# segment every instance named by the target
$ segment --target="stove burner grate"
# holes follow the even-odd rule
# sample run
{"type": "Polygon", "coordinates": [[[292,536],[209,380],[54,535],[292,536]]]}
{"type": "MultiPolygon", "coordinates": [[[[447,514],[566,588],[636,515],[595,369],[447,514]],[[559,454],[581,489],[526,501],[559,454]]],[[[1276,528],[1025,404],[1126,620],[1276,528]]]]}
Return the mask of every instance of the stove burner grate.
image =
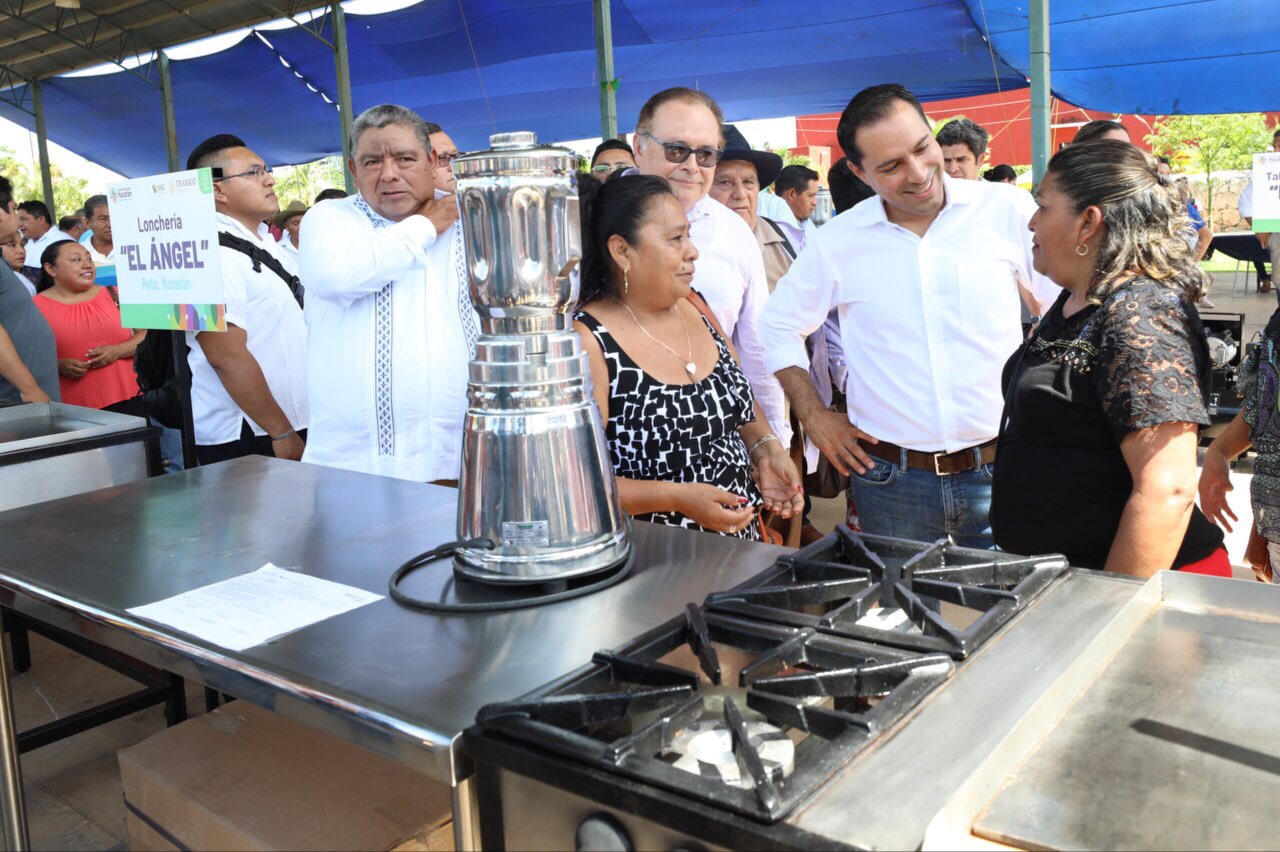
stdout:
{"type": "Polygon", "coordinates": [[[832,535],[793,554],[779,558],[770,569],[734,589],[709,595],[704,603],[709,610],[730,612],[846,637],[924,651],[943,652],[963,660],[1069,567],[1062,556],[1023,557],[996,552],[958,547],[948,538],[929,545],[886,537],[856,534],[841,526],[832,535]],[[977,616],[963,627],[953,622],[939,602],[965,608],[977,616]],[[905,629],[884,627],[874,615],[899,610],[906,616],[905,629]]]}
{"type": "Polygon", "coordinates": [[[654,784],[765,822],[777,822],[886,728],[898,723],[954,670],[949,656],[917,653],[824,635],[814,630],[747,621],[722,614],[705,614],[690,603],[683,617],[663,625],[616,652],[598,652],[589,665],[517,701],[484,706],[476,719],[481,726],[642,782],[654,784]],[[727,732],[735,768],[726,771],[692,772],[671,759],[693,732],[714,728],[727,732]],[[760,733],[777,729],[793,744],[788,751],[760,733]],[[740,694],[731,689],[700,690],[703,685],[719,686],[734,675],[740,694]],[[688,657],[694,670],[670,664],[671,657],[688,657]],[[746,661],[738,667],[722,658],[722,654],[746,661]]]}

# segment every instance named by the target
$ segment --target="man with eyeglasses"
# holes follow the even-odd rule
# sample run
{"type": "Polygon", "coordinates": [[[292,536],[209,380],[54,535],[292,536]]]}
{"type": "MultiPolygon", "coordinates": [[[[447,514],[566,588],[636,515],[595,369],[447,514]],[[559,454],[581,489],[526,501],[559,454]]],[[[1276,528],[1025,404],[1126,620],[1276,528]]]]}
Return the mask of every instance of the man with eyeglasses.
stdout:
{"type": "Polygon", "coordinates": [[[237,137],[222,133],[199,144],[188,158],[187,169],[211,168],[213,177],[213,193],[219,230],[219,263],[224,289],[226,332],[186,332],[192,378],[191,397],[197,457],[201,465],[249,455],[263,455],[299,461],[302,457],[309,414],[307,381],[307,331],[301,309],[283,274],[297,275],[292,259],[280,249],[263,222],[280,211],[270,168],[237,137]]]}
{"type": "Polygon", "coordinates": [[[769,294],[763,258],[753,232],[739,215],[709,196],[715,177],[716,165],[723,153],[722,114],[714,99],[697,90],[677,86],[655,94],[641,107],[633,140],[638,172],[665,178],[688,216],[691,238],[700,255],[695,263],[693,287],[703,296],[722,327],[735,343],[743,371],[749,381],[761,410],[784,446],[790,446],[791,433],[781,386],[764,364],[764,353],[756,333],[769,294]]]}
{"type": "MultiPolygon", "coordinates": [[[[313,420],[304,461],[414,481],[457,483],[469,364],[479,332],[478,318],[470,298],[457,201],[444,187],[452,187],[452,175],[445,179],[429,124],[410,109],[385,103],[359,114],[350,128],[350,169],[358,192],[348,198],[319,202],[303,217],[300,260],[311,338],[309,369],[313,420]]],[[[449,142],[446,154],[456,151],[449,142]]]]}
{"type": "Polygon", "coordinates": [[[606,139],[599,144],[593,154],[590,167],[591,174],[600,181],[604,181],[613,173],[630,169],[636,166],[633,149],[626,142],[618,139],[606,139]]]}
{"type": "Polygon", "coordinates": [[[458,147],[449,136],[439,125],[431,122],[424,122],[428,132],[428,140],[436,161],[434,172],[436,189],[451,194],[456,193],[456,178],[451,169],[451,161],[459,155],[458,147]]]}

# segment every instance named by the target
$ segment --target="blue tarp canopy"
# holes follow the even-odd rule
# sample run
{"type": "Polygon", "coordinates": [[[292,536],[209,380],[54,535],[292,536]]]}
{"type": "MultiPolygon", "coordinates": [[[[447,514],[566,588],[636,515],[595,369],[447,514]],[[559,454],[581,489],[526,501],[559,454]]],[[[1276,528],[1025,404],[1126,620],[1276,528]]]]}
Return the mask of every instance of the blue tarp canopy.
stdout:
{"type": "MultiPolygon", "coordinates": [[[[1005,0],[791,0],[611,0],[619,128],[628,131],[646,97],[670,85],[691,85],[714,95],[731,121],[839,111],[862,86],[901,81],[923,100],[948,99],[1024,87],[1029,69],[1027,4],[1005,0]]],[[[599,94],[591,0],[429,0],[397,12],[346,18],[355,112],[381,102],[400,102],[447,129],[462,149],[483,147],[491,132],[532,128],[545,140],[583,138],[599,134],[599,94]]],[[[1055,95],[1086,108],[1135,113],[1262,111],[1280,108],[1280,89],[1268,84],[1280,58],[1280,19],[1273,0],[1211,0],[1162,6],[1151,0],[1056,0],[1051,7],[1052,79],[1055,95]]],[[[248,35],[229,50],[171,64],[180,153],[216,132],[236,132],[272,165],[303,162],[342,151],[332,49],[300,27],[248,35]]],[[[164,172],[166,165],[159,90],[131,74],[120,72],[97,76],[54,78],[43,83],[48,135],[59,144],[128,177],[164,172]]],[[[5,102],[0,115],[32,129],[32,116],[5,102]]]]}

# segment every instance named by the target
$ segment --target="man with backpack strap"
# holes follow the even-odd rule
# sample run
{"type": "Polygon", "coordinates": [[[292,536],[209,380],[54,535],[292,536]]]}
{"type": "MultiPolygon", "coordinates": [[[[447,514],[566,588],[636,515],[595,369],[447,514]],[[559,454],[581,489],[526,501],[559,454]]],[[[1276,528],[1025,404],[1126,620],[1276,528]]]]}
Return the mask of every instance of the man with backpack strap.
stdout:
{"type": "Polygon", "coordinates": [[[280,210],[269,168],[238,138],[224,133],[200,143],[187,160],[188,169],[211,167],[219,228],[220,264],[226,307],[227,332],[187,332],[192,383],[191,394],[197,458],[203,465],[253,454],[297,460],[302,456],[309,413],[307,382],[307,337],[295,264],[272,240],[263,222],[280,210]]]}

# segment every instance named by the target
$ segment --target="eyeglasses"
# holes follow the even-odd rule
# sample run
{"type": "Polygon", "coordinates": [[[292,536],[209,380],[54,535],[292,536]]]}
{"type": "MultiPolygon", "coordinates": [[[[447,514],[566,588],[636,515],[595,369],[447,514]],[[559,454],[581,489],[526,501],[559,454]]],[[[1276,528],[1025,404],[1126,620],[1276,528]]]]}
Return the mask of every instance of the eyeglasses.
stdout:
{"type": "Polygon", "coordinates": [[[243,172],[231,175],[222,175],[220,167],[212,167],[212,179],[215,181],[222,181],[240,177],[250,177],[256,180],[261,180],[264,176],[272,173],[272,167],[264,165],[257,165],[243,172]]]}
{"type": "Polygon", "coordinates": [[[436,151],[437,162],[437,166],[442,167],[446,167],[461,154],[457,151],[449,152],[440,152],[436,151]]]}
{"type": "Polygon", "coordinates": [[[666,160],[676,164],[684,163],[692,154],[698,167],[709,168],[715,165],[723,154],[723,150],[718,148],[704,147],[695,149],[685,144],[677,142],[667,142],[658,139],[648,132],[641,132],[640,135],[647,137],[662,146],[666,160]]]}
{"type": "Polygon", "coordinates": [[[600,164],[592,166],[590,170],[592,174],[607,174],[616,171],[627,170],[625,169],[634,168],[634,165],[626,162],[619,162],[612,164],[600,164]]]}

